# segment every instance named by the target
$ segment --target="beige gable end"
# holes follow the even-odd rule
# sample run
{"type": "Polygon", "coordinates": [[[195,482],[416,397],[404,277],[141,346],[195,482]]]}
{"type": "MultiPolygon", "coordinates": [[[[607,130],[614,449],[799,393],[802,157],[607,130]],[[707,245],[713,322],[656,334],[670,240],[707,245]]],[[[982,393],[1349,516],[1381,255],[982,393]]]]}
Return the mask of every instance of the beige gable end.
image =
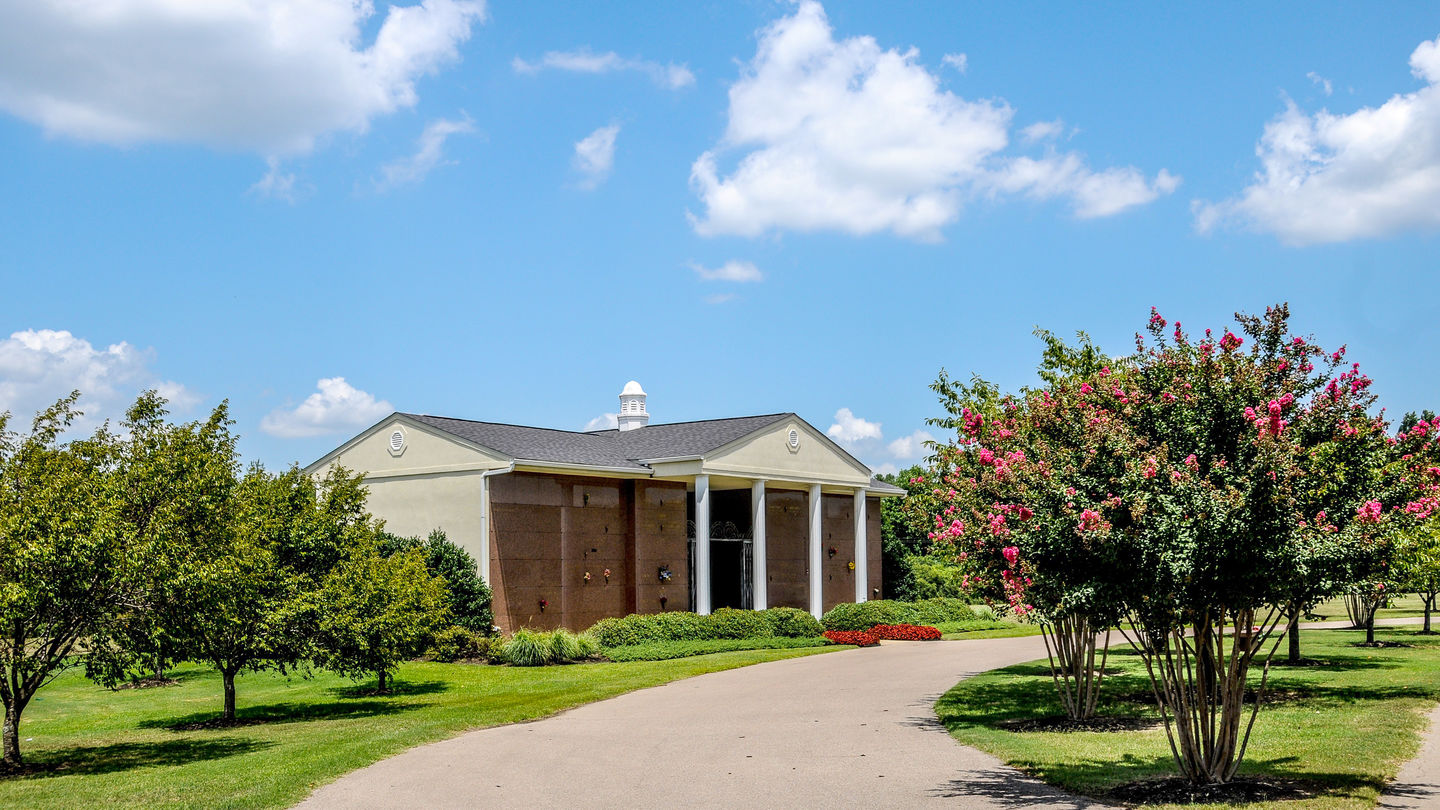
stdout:
{"type": "Polygon", "coordinates": [[[788,419],[780,422],[706,456],[703,463],[704,473],[853,486],[867,486],[870,480],[870,471],[837,448],[828,438],[800,419],[788,419]]]}
{"type": "Polygon", "coordinates": [[[367,480],[390,477],[496,469],[508,466],[511,459],[432,430],[398,415],[381,423],[311,466],[310,472],[323,475],[330,467],[337,464],[353,471],[364,473],[367,480]]]}

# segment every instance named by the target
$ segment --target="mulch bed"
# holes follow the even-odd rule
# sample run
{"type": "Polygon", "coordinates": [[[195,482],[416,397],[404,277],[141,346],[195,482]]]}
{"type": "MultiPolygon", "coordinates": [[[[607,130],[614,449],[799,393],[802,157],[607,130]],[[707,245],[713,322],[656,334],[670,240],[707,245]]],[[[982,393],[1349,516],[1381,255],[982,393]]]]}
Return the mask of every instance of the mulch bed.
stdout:
{"type": "Polygon", "coordinates": [[[1160,719],[1150,717],[1118,716],[1100,716],[1079,720],[1073,720],[1064,716],[1053,716],[1049,717],[1003,721],[995,725],[1006,731],[1021,733],[1034,732],[1114,732],[1147,730],[1160,726],[1160,719]]]}
{"type": "Polygon", "coordinates": [[[1121,785],[1108,792],[1106,798],[1130,805],[1163,804],[1244,803],[1312,798],[1319,794],[1318,790],[1300,781],[1274,778],[1241,777],[1224,784],[1197,785],[1180,778],[1138,781],[1121,785]]]}

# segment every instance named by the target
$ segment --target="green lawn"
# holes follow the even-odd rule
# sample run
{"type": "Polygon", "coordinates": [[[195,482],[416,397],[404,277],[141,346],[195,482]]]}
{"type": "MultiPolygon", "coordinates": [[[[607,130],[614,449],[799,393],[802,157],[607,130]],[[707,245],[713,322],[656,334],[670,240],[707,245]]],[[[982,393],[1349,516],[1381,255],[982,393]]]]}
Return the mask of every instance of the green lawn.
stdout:
{"type": "Polygon", "coordinates": [[[1011,637],[1037,635],[1041,632],[1039,625],[1019,621],[1007,618],[990,621],[979,620],[975,621],[942,623],[935,625],[941,633],[944,640],[960,640],[1011,637]]]}
{"type": "Polygon", "coordinates": [[[41,691],[22,719],[22,753],[41,771],[27,776],[0,779],[0,807],[193,807],[216,808],[286,807],[339,776],[419,744],[444,739],[468,729],[527,720],[629,691],[703,673],[848,647],[825,647],[730,652],[659,662],[605,663],[535,668],[418,663],[401,666],[395,695],[369,698],[349,680],[325,673],[308,680],[267,674],[242,675],[237,686],[240,726],[180,731],[176,727],[212,720],[220,710],[221,686],[218,674],[196,666],[177,669],[178,686],[111,692],[95,686],[73,671],[41,691]]]}
{"type": "MultiPolygon", "coordinates": [[[[1401,764],[1416,753],[1426,714],[1440,698],[1440,640],[1407,630],[1377,629],[1377,639],[1414,645],[1408,648],[1366,648],[1354,646],[1362,637],[1354,631],[1305,631],[1305,655],[1322,662],[1321,666],[1272,668],[1271,683],[1276,702],[1263,707],[1241,772],[1306,780],[1318,788],[1314,798],[1264,805],[1299,810],[1372,807],[1381,788],[1401,764]]],[[[961,682],[939,700],[935,710],[957,740],[992,753],[1020,769],[1073,792],[1099,797],[1116,785],[1143,778],[1174,775],[1174,766],[1163,729],[1099,732],[1011,731],[1004,728],[1005,722],[1061,714],[1046,664],[1041,661],[997,670],[961,682]]],[[[1109,669],[1118,673],[1105,681],[1101,701],[1103,714],[1156,717],[1150,706],[1150,686],[1139,659],[1127,648],[1112,651],[1109,669]]]]}
{"type": "MultiPolygon", "coordinates": [[[[1391,601],[1389,605],[1377,611],[1376,619],[1421,617],[1423,613],[1423,602],[1418,596],[1404,595],[1391,601]]],[[[1325,620],[1338,621],[1349,620],[1343,600],[1336,599],[1322,604],[1315,609],[1314,613],[1325,617],[1325,620]]],[[[1432,615],[1432,620],[1440,627],[1440,618],[1432,615]]]]}

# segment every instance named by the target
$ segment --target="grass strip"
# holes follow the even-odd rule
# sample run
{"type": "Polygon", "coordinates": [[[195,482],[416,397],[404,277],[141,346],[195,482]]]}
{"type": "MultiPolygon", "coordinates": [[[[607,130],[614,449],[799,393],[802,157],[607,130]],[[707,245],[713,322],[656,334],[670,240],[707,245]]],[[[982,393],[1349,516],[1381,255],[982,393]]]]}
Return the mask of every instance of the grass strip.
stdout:
{"type": "MultiPolygon", "coordinates": [[[[1440,698],[1440,641],[1408,629],[1377,629],[1377,639],[1410,646],[1375,648],[1357,646],[1364,634],[1354,631],[1305,631],[1304,649],[1311,662],[1305,666],[1273,665],[1265,704],[1262,708],[1240,775],[1296,780],[1312,795],[1305,798],[1245,805],[1293,810],[1335,810],[1371,807],[1399,766],[1417,752],[1427,713],[1440,698]]],[[[1100,712],[1113,721],[1097,725],[1111,730],[1059,730],[1049,724],[1062,711],[1044,660],[992,671],[960,682],[936,703],[937,714],[957,740],[993,754],[1021,770],[1063,789],[1104,800],[1116,786],[1139,780],[1175,776],[1175,766],[1155,710],[1150,685],[1138,656],[1126,646],[1113,649],[1100,700],[1100,712]]],[[[1227,804],[1188,805],[1191,809],[1227,804]]]]}

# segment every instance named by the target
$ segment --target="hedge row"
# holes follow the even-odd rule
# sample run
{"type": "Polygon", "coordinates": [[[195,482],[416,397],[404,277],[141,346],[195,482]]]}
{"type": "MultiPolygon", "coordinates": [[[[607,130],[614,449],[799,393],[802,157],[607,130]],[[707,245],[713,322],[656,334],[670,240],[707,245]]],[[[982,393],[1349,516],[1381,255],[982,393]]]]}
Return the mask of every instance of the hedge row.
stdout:
{"type": "Polygon", "coordinates": [[[805,611],[793,608],[773,608],[762,611],[722,608],[707,616],[679,611],[654,614],[632,614],[624,617],[603,619],[588,630],[604,648],[610,648],[671,641],[698,641],[728,639],[780,638],[811,638],[820,636],[824,627],[805,611]]]}
{"type": "Polygon", "coordinates": [[[843,603],[836,606],[822,616],[823,629],[835,631],[865,631],[877,625],[896,625],[900,624],[931,625],[948,622],[973,621],[980,617],[974,609],[962,599],[950,598],[933,598],[912,602],[903,602],[892,600],[877,600],[860,603],[843,603]]]}
{"type": "Polygon", "coordinates": [[[604,652],[605,657],[615,662],[656,661],[731,651],[766,649],[784,649],[826,646],[830,643],[822,637],[789,638],[785,637],[763,637],[747,639],[719,639],[692,641],[666,641],[608,648],[604,652]]]}

